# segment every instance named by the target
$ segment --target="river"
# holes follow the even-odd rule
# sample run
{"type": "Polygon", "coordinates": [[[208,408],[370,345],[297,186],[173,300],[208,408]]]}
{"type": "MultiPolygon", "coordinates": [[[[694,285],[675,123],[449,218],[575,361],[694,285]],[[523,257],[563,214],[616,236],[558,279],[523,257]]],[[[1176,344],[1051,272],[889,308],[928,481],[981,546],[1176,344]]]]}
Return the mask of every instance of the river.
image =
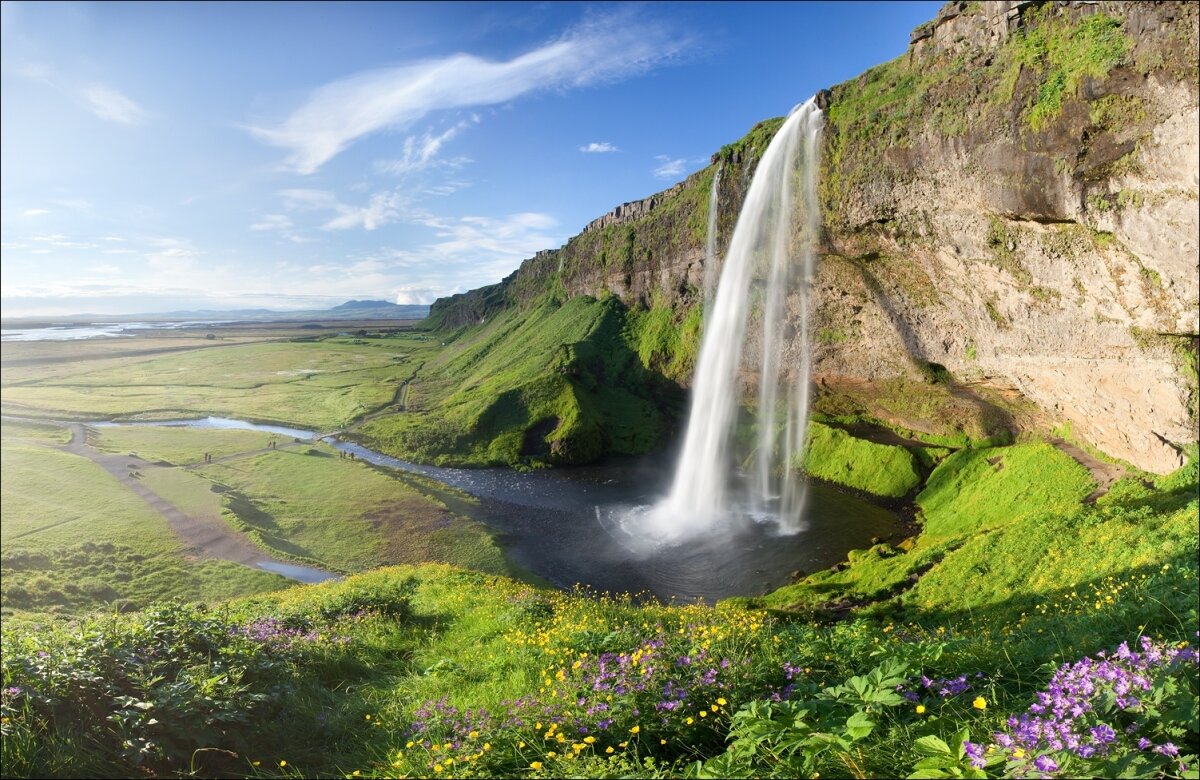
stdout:
{"type": "MultiPolygon", "coordinates": [[[[501,468],[469,469],[430,466],[408,462],[329,435],[322,441],[367,462],[420,475],[479,499],[466,502],[449,490],[440,496],[453,510],[491,526],[511,561],[562,588],[581,584],[606,592],[647,592],[663,599],[712,601],[731,596],[759,595],[786,584],[796,570],[812,572],[841,562],[849,550],[868,547],[874,538],[886,538],[898,532],[900,523],[891,511],[820,484],[810,484],[802,529],[797,533],[781,534],[774,524],[741,519],[718,530],[671,544],[645,544],[627,518],[664,495],[670,478],[668,458],[625,459],[594,466],[521,472],[501,468]]],[[[317,439],[313,431],[210,416],[204,419],[129,423],[89,423],[101,427],[116,425],[155,425],[262,430],[300,439],[317,439]]]]}

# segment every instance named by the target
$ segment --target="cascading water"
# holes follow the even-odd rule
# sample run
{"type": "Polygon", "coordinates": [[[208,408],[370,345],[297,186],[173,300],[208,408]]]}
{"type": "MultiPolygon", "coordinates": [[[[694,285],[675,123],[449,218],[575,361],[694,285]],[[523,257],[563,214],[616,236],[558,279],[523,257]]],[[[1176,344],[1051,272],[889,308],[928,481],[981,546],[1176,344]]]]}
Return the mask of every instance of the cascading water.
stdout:
{"type": "Polygon", "coordinates": [[[707,313],[711,309],[717,278],[717,241],[719,194],[720,183],[723,164],[716,169],[710,192],[705,262],[704,293],[704,309],[707,313]]]}
{"type": "Polygon", "coordinates": [[[792,111],[765,151],[757,167],[728,248],[704,328],[683,449],[668,496],[643,515],[649,535],[664,541],[700,533],[731,517],[771,518],[786,532],[799,530],[804,488],[795,468],[805,440],[809,401],[808,302],[805,293],[814,264],[819,223],[816,183],[822,114],[813,98],[792,111]],[[757,377],[757,437],[752,453],[736,453],[733,448],[744,375],[757,377]],[[758,366],[742,366],[750,320],[761,317],[758,366]],[[781,359],[791,325],[797,325],[793,338],[798,347],[790,372],[782,370],[781,359]],[[787,407],[781,427],[777,407],[782,394],[787,407]],[[793,199],[799,200],[801,219],[793,222],[793,199]],[[792,190],[798,172],[800,185],[798,194],[792,190]]]}

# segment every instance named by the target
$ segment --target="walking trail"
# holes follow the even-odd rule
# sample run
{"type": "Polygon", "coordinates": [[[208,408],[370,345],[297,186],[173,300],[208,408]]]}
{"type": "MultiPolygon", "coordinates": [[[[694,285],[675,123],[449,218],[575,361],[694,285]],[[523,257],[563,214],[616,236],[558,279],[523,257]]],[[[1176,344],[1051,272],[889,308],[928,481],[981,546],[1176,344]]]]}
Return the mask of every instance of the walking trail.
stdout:
{"type": "MultiPolygon", "coordinates": [[[[290,579],[310,583],[336,578],[335,574],[315,568],[300,566],[268,555],[244,536],[233,529],[220,515],[204,514],[195,516],[184,514],[133,475],[160,467],[132,455],[103,453],[88,444],[86,426],[80,423],[68,423],[72,438],[62,449],[91,460],[140,497],[165,519],[177,536],[192,550],[201,555],[278,573],[290,579]]],[[[219,458],[212,462],[223,462],[270,450],[264,449],[219,458]]]]}

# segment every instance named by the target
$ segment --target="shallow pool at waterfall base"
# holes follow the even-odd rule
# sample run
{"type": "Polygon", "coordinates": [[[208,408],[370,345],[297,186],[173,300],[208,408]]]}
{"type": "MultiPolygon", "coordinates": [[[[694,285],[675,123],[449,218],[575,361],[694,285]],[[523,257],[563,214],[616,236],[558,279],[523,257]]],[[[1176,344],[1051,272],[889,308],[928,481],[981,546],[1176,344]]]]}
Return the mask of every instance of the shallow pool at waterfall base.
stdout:
{"type": "MultiPolygon", "coordinates": [[[[368,462],[426,476],[480,499],[452,507],[500,532],[497,539],[514,563],[563,588],[579,584],[611,593],[650,593],[662,599],[713,601],[732,596],[760,595],[788,583],[794,571],[814,572],[844,560],[849,550],[870,547],[873,538],[888,538],[899,532],[899,521],[893,512],[820,484],[809,484],[803,515],[794,532],[785,532],[769,515],[757,517],[748,512],[709,526],[704,533],[676,539],[656,537],[640,528],[637,518],[666,494],[671,473],[661,457],[633,459],[589,467],[521,472],[504,469],[456,469],[413,464],[331,436],[322,441],[368,462]]],[[[314,436],[310,431],[212,417],[203,419],[129,423],[88,423],[96,426],[155,425],[261,430],[308,440],[314,436]]],[[[289,564],[263,563],[260,567],[306,582],[298,573],[310,572],[323,579],[329,575],[289,564]],[[276,566],[295,568],[298,572],[282,572],[276,566]]]]}

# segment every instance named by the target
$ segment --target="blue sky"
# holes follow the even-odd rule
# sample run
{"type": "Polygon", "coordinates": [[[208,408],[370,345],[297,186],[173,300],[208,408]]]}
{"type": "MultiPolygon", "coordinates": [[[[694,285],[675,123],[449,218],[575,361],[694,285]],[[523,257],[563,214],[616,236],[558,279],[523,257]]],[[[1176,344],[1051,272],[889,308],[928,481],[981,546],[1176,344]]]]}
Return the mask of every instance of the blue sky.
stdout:
{"type": "Polygon", "coordinates": [[[0,22],[0,227],[3,315],[142,312],[192,308],[316,308],[366,296],[413,304],[497,281],[538,250],[557,246],[612,206],[657,192],[707,164],[711,154],[762,119],[783,114],[816,92],[904,52],[911,29],[934,15],[941,3],[709,3],[629,4],[5,3],[0,22]]]}

